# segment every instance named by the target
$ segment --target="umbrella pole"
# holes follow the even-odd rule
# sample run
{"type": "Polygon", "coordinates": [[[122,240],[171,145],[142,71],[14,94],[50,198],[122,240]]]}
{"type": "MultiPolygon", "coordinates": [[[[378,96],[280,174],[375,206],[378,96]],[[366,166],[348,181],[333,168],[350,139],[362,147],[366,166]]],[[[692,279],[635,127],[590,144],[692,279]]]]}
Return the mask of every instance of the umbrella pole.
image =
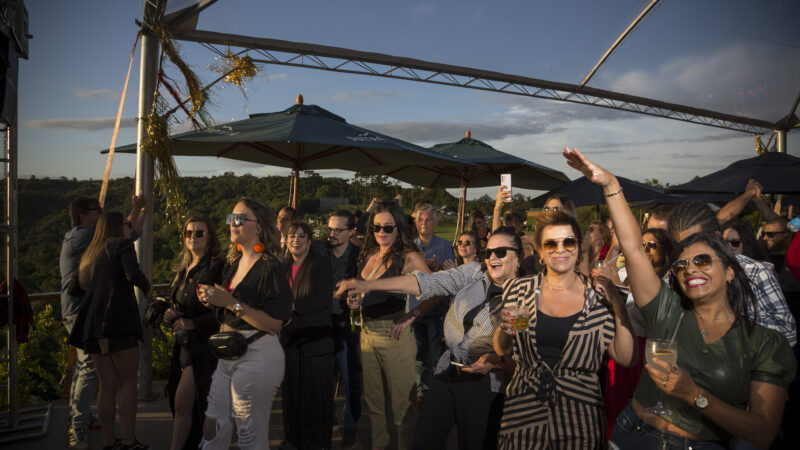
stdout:
{"type": "Polygon", "coordinates": [[[295,168],[293,169],[292,190],[292,203],[291,205],[293,209],[297,210],[298,200],[298,187],[299,173],[299,169],[295,168]]]}
{"type": "Polygon", "coordinates": [[[459,223],[456,230],[457,234],[463,233],[465,229],[465,215],[466,203],[467,185],[465,181],[466,180],[462,180],[461,185],[461,191],[460,214],[459,223]]]}

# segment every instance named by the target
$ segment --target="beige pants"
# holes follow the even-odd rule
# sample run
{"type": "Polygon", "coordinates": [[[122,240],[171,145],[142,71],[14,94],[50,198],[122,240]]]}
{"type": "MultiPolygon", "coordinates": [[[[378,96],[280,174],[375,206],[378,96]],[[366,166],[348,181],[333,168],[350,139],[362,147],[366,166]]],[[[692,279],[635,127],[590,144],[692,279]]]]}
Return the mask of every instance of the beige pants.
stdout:
{"type": "Polygon", "coordinates": [[[372,447],[388,447],[391,440],[390,427],[393,427],[397,437],[397,449],[402,450],[410,449],[413,435],[413,430],[416,414],[415,399],[416,395],[415,376],[416,343],[410,326],[398,340],[389,337],[387,331],[394,323],[390,320],[375,320],[365,319],[364,330],[360,340],[364,387],[364,395],[368,410],[372,432],[372,447]],[[388,419],[391,413],[391,425],[388,419]],[[390,396],[387,400],[385,392],[390,396]]]}

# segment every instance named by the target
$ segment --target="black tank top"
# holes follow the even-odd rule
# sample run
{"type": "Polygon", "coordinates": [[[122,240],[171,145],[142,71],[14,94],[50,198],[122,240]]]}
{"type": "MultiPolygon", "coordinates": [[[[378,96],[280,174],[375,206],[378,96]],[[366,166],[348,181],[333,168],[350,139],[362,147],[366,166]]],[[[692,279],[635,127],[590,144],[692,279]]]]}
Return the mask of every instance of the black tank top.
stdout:
{"type": "Polygon", "coordinates": [[[536,337],[537,351],[544,362],[551,368],[555,366],[560,359],[562,351],[566,343],[569,332],[580,313],[561,318],[557,317],[552,317],[537,310],[536,337]]]}
{"type": "MultiPolygon", "coordinates": [[[[365,295],[362,301],[362,315],[366,318],[377,318],[398,313],[405,310],[406,299],[405,295],[389,293],[382,291],[371,291],[365,295]]],[[[400,272],[395,261],[378,279],[388,278],[398,276],[400,272]]],[[[362,274],[364,265],[359,266],[357,278],[363,280],[362,274]]]]}

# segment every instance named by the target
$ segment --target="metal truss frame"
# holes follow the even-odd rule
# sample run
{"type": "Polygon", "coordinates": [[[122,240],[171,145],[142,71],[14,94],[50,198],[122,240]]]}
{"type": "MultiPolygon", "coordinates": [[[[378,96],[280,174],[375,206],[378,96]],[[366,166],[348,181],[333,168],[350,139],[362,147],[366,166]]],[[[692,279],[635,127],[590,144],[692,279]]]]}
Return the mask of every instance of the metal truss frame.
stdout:
{"type": "Polygon", "coordinates": [[[763,134],[778,130],[790,130],[798,124],[797,116],[775,123],[764,120],[734,115],[574,84],[556,82],[471,68],[443,64],[409,58],[321,45],[227,34],[198,30],[174,30],[173,35],[176,39],[199,43],[215,53],[224,56],[227,47],[237,47],[249,52],[255,63],[261,63],[398,79],[546,99],[607,108],[754,134],[763,134]]]}

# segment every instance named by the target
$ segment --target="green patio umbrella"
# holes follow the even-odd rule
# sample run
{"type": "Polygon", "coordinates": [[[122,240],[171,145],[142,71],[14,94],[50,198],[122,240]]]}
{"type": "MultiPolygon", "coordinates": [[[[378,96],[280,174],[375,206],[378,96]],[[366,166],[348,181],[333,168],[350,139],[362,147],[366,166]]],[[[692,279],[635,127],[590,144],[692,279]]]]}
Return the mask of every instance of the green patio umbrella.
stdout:
{"type": "Polygon", "coordinates": [[[456,142],[437,144],[430,148],[443,156],[452,157],[459,161],[474,164],[460,167],[440,167],[435,171],[421,171],[417,165],[402,166],[386,174],[392,177],[410,183],[431,188],[461,188],[461,201],[460,226],[463,226],[465,211],[467,187],[484,187],[499,186],[500,174],[507,173],[512,174],[512,186],[522,188],[540,190],[549,190],[554,189],[570,181],[562,172],[526,160],[500,151],[485,143],[471,137],[471,132],[467,130],[465,138],[456,142]]]}
{"type": "MultiPolygon", "coordinates": [[[[473,164],[388,136],[347,123],[345,119],[315,105],[304,105],[302,96],[298,95],[297,104],[283,111],[271,113],[253,114],[247,119],[222,124],[210,129],[181,133],[171,137],[171,151],[174,156],[202,156],[221,157],[293,169],[293,187],[292,206],[297,207],[297,185],[300,170],[339,169],[378,175],[387,175],[395,169],[407,166],[409,161],[413,161],[415,165],[424,166],[430,171],[460,170],[473,164]]],[[[131,144],[115,150],[124,153],[136,153],[136,144],[131,144]]]]}

